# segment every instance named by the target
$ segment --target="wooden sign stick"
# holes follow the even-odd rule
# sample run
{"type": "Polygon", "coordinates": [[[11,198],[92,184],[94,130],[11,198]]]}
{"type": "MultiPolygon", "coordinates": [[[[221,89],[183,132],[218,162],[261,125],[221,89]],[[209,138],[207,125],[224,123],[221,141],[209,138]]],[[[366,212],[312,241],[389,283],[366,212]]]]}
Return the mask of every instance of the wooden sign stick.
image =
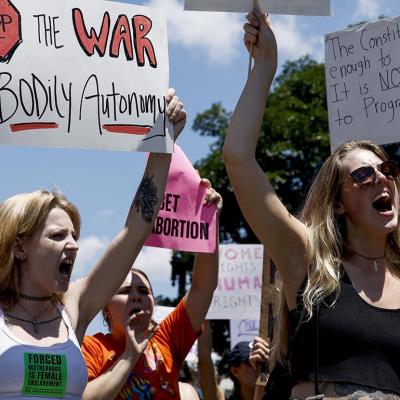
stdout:
{"type": "MultiPolygon", "coordinates": [[[[277,291],[275,285],[275,267],[271,261],[270,257],[264,253],[262,279],[262,285],[261,302],[260,313],[259,332],[259,336],[270,344],[271,342],[271,334],[273,326],[273,319],[274,315],[273,310],[273,304],[275,304],[277,299],[277,291]]],[[[268,365],[264,364],[258,367],[257,372],[257,378],[253,400],[260,400],[263,395],[265,387],[267,383],[269,374],[268,365]]]]}

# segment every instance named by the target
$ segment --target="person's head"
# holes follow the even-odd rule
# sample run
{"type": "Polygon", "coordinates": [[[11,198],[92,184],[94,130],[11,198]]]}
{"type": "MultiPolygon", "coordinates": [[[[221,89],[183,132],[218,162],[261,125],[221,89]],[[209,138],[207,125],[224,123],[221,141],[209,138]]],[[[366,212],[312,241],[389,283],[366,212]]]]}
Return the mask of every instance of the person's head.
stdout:
{"type": "Polygon", "coordinates": [[[20,289],[29,290],[31,295],[36,295],[54,293],[62,294],[68,289],[71,272],[78,248],[76,242],[80,232],[80,217],[77,208],[61,194],[55,191],[37,190],[30,193],[19,194],[5,200],[0,206],[0,299],[6,307],[10,307],[17,302],[20,289]]]}
{"type": "Polygon", "coordinates": [[[368,141],[351,141],[338,147],[323,165],[311,187],[304,206],[302,217],[309,229],[310,236],[309,251],[310,268],[308,282],[304,295],[305,305],[310,315],[312,311],[312,305],[318,300],[332,293],[338,293],[340,264],[346,256],[346,248],[350,248],[355,240],[370,239],[386,243],[386,255],[393,261],[400,261],[400,237],[398,220],[399,208],[399,181],[392,179],[398,167],[390,164],[381,164],[388,159],[382,148],[368,141]]]}
{"type": "Polygon", "coordinates": [[[235,389],[237,391],[250,390],[254,390],[257,377],[256,371],[251,365],[249,361],[250,351],[250,342],[238,342],[232,349],[228,355],[227,362],[229,375],[234,383],[235,389]]]}
{"type": "Polygon", "coordinates": [[[107,324],[112,335],[119,339],[125,337],[125,326],[128,320],[132,323],[136,331],[144,333],[153,327],[154,323],[152,319],[155,305],[155,300],[152,287],[149,279],[145,273],[139,269],[133,267],[118,290],[103,309],[103,317],[107,324]]]}

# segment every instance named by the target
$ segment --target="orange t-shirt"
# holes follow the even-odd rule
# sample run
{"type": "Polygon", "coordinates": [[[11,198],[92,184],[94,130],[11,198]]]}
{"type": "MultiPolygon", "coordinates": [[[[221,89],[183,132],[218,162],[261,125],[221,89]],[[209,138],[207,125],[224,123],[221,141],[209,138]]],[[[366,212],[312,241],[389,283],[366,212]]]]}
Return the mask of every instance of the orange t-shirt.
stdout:
{"type": "MultiPolygon", "coordinates": [[[[175,309],[161,322],[158,330],[154,336],[149,342],[144,352],[138,360],[116,399],[120,400],[149,399],[166,400],[179,399],[178,378],[181,365],[200,332],[195,332],[188,316],[184,302],[182,299],[175,309]]],[[[86,336],[83,342],[82,351],[88,370],[89,381],[95,379],[111,367],[118,359],[125,349],[125,341],[118,341],[109,334],[98,333],[93,336],[86,336]]]]}

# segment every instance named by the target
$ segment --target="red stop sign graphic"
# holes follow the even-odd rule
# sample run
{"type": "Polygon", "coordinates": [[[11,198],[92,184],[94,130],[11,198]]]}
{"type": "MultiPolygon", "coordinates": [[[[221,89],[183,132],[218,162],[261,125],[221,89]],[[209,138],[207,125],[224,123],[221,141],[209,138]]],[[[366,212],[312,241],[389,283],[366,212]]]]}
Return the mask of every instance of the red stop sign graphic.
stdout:
{"type": "Polygon", "coordinates": [[[18,46],[22,41],[21,26],[21,18],[20,14],[13,4],[8,0],[0,0],[0,62],[8,62],[11,58],[14,52],[18,46]]]}

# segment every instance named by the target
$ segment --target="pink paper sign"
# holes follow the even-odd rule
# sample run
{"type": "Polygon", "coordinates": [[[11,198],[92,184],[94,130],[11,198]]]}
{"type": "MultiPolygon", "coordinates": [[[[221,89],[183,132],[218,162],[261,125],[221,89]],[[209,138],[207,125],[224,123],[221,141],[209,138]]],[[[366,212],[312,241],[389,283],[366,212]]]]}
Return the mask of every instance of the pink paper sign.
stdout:
{"type": "Polygon", "coordinates": [[[201,179],[180,147],[175,144],[163,202],[156,218],[152,233],[146,241],[144,245],[183,251],[212,253],[215,249],[216,243],[216,205],[206,206],[202,202],[207,188],[201,183],[201,179]]]}

